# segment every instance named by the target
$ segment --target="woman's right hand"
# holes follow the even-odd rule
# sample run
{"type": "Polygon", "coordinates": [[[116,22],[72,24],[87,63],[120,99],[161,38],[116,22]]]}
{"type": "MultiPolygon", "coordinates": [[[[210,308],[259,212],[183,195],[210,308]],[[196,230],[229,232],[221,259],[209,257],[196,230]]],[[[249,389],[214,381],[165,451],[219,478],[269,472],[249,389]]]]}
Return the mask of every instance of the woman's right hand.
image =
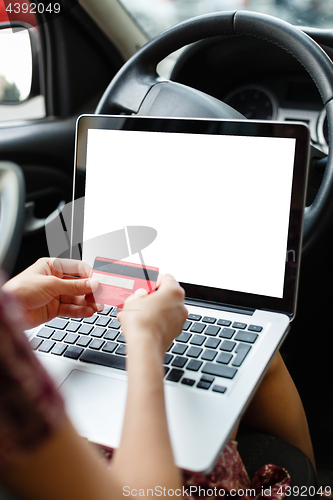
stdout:
{"type": "Polygon", "coordinates": [[[121,323],[123,332],[127,343],[129,345],[141,342],[144,336],[156,341],[159,345],[163,356],[173,339],[180,334],[184,323],[187,317],[188,312],[184,305],[184,299],[185,293],[183,289],[171,275],[167,274],[159,278],[158,283],[158,289],[154,292],[148,295],[143,289],[126,300],[122,309],[118,314],[118,318],[121,323]]]}

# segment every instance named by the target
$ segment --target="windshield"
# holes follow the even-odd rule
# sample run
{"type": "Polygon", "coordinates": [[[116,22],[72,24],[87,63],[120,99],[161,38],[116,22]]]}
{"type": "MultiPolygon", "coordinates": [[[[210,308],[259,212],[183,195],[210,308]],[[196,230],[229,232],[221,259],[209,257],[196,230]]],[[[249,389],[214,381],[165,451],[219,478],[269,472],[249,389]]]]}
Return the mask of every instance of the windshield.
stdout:
{"type": "Polygon", "coordinates": [[[169,27],[177,23],[195,16],[211,12],[234,10],[249,10],[263,13],[278,17],[295,25],[328,28],[333,28],[333,4],[332,0],[138,0],[121,0],[125,7],[132,15],[149,37],[152,37],[169,27]]]}

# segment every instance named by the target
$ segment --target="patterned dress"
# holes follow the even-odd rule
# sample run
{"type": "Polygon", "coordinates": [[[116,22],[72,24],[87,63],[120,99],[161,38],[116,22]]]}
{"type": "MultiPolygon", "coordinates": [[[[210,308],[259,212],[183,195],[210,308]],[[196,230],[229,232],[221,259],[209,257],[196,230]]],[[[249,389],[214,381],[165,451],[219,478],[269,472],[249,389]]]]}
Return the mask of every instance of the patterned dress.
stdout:
{"type": "MultiPolygon", "coordinates": [[[[23,332],[24,327],[20,318],[19,307],[15,300],[0,289],[0,468],[14,466],[20,457],[36,448],[51,435],[54,430],[64,421],[65,413],[63,402],[52,381],[30,348],[29,343],[23,332]]],[[[220,457],[213,471],[206,475],[183,472],[184,481],[183,498],[190,500],[219,498],[230,495],[236,499],[266,499],[279,500],[283,498],[285,489],[290,483],[290,478],[286,470],[270,465],[263,467],[255,474],[254,478],[250,480],[237,450],[237,442],[230,440],[220,457]]],[[[103,456],[109,464],[112,459],[112,450],[99,448],[103,456]]]]}

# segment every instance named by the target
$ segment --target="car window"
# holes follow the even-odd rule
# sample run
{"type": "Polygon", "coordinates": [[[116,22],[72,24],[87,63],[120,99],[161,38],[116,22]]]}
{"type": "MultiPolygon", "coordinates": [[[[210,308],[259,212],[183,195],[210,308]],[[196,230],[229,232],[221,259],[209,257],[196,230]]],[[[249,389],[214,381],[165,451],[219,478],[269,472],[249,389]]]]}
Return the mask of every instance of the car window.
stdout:
{"type": "Polygon", "coordinates": [[[121,0],[126,9],[130,12],[137,22],[151,38],[163,30],[177,23],[192,17],[210,12],[234,10],[248,10],[255,11],[271,15],[285,20],[293,24],[302,26],[331,27],[333,18],[333,3],[326,0],[139,0],[121,0]]]}
{"type": "Polygon", "coordinates": [[[11,2],[0,0],[0,123],[16,120],[41,118],[45,116],[45,104],[43,95],[31,95],[33,72],[33,66],[31,37],[34,37],[35,43],[38,39],[38,36],[36,27],[37,23],[36,16],[34,12],[33,6],[30,2],[21,0],[17,2],[11,2]]]}
{"type": "Polygon", "coordinates": [[[25,29],[14,30],[10,28],[0,30],[0,103],[18,103],[27,99],[30,93],[32,78],[32,61],[29,32],[25,29]]]}

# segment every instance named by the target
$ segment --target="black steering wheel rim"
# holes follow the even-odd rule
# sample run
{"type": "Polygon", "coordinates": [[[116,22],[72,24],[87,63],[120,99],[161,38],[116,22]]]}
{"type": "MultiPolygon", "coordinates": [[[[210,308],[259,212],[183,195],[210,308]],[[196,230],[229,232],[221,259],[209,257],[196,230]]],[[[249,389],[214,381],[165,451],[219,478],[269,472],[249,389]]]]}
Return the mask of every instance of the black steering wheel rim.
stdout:
{"type": "MultiPolygon", "coordinates": [[[[162,85],[170,84],[175,95],[181,93],[182,102],[187,91],[192,100],[199,102],[205,95],[185,86],[164,80],[157,73],[156,68],[158,63],[171,53],[189,44],[205,39],[223,35],[242,35],[253,36],[275,44],[298,60],[310,75],[317,87],[326,110],[329,126],[329,141],[333,144],[332,130],[333,118],[333,63],[319,45],[299,28],[279,19],[262,14],[244,11],[234,11],[209,14],[190,19],[170,28],[151,40],[132,56],[117,74],[106,90],[96,110],[100,114],[147,114],[154,116],[162,114],[161,108],[152,107],[146,111],[145,102],[154,92],[156,97],[162,85]]],[[[308,251],[329,226],[333,215],[333,152],[330,148],[324,175],[318,192],[312,204],[305,209],[303,237],[303,252],[308,251]]],[[[207,117],[234,118],[238,117],[233,109],[212,97],[207,107],[207,117]]],[[[180,115],[173,112],[173,116],[189,116],[193,117],[204,116],[205,103],[197,107],[199,113],[192,107],[187,114],[185,102],[180,115]]]]}

